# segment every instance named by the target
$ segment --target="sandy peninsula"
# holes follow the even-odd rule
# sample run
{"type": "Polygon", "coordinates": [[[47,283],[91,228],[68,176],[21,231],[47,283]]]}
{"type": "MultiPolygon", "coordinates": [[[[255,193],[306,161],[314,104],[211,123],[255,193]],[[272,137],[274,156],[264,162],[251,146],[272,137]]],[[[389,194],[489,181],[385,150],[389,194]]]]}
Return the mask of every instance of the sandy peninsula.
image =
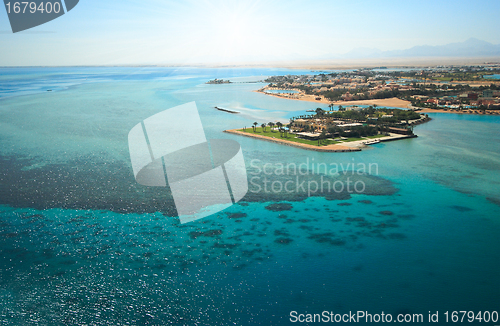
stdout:
{"type": "MultiPolygon", "coordinates": [[[[284,93],[276,94],[272,93],[268,93],[260,90],[256,90],[254,91],[268,96],[271,96],[283,99],[295,100],[313,102],[325,104],[331,104],[332,102],[325,98],[321,96],[309,95],[303,93],[303,92],[299,91],[299,93],[290,94],[284,93]]],[[[272,90],[275,88],[270,88],[268,89],[272,90]]]]}
{"type": "MultiPolygon", "coordinates": [[[[330,104],[346,106],[367,105],[377,105],[377,107],[394,107],[404,109],[420,109],[412,106],[410,101],[403,100],[396,97],[384,99],[361,100],[351,101],[340,101],[332,102],[322,97],[320,100],[317,100],[318,97],[313,95],[307,95],[300,93],[291,95],[289,94],[279,94],[279,95],[260,92],[266,95],[287,99],[305,101],[326,104],[330,104]]],[[[499,110],[487,110],[484,112],[478,109],[459,110],[451,109],[447,110],[439,109],[422,108],[418,111],[421,113],[443,113],[466,114],[489,115],[500,115],[499,110]]]]}
{"type": "Polygon", "coordinates": [[[330,104],[346,106],[357,105],[376,105],[380,107],[395,107],[400,108],[407,109],[411,107],[411,102],[397,98],[398,97],[383,99],[362,100],[352,101],[339,101],[333,102],[321,96],[313,95],[308,95],[301,92],[292,94],[272,94],[257,90],[257,92],[270,96],[276,97],[284,99],[304,101],[319,103],[324,104],[330,104]]]}
{"type": "Polygon", "coordinates": [[[411,107],[411,102],[394,97],[395,98],[379,99],[366,100],[348,101],[341,101],[333,102],[334,105],[350,106],[353,105],[376,105],[379,107],[396,107],[400,108],[407,109],[411,107]]]}

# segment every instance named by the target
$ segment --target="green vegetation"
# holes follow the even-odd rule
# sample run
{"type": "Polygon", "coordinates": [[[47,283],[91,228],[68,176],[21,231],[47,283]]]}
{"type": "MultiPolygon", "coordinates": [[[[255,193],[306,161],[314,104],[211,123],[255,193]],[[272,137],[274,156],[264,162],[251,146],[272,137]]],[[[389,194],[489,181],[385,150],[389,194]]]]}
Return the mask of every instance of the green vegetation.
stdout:
{"type": "Polygon", "coordinates": [[[369,117],[377,119],[369,122],[372,124],[397,123],[402,121],[411,120],[415,120],[420,118],[420,114],[415,112],[411,110],[395,109],[381,108],[375,108],[371,106],[360,110],[335,111],[324,114],[324,117],[331,117],[337,119],[346,119],[358,121],[366,121],[369,117]],[[392,114],[392,117],[386,117],[382,118],[383,116],[387,116],[392,114]]]}
{"type": "Polygon", "coordinates": [[[289,134],[289,133],[285,136],[277,131],[272,131],[269,129],[264,130],[264,129],[258,127],[254,129],[239,129],[239,130],[250,134],[254,134],[268,137],[270,138],[281,139],[294,142],[306,144],[315,146],[322,146],[339,143],[330,139],[321,139],[319,142],[320,144],[318,145],[318,141],[307,140],[305,139],[299,138],[294,134],[289,134]]]}
{"type": "Polygon", "coordinates": [[[417,120],[421,118],[420,114],[411,110],[380,108],[376,108],[373,106],[366,108],[362,108],[347,110],[339,106],[339,111],[326,112],[324,111],[319,111],[314,115],[303,115],[293,118],[292,120],[302,119],[311,121],[310,125],[306,125],[301,128],[305,131],[314,131],[312,124],[313,120],[320,118],[326,127],[329,133],[333,134],[337,132],[342,136],[347,137],[369,136],[377,134],[378,127],[385,126],[396,126],[402,128],[411,120],[417,120]],[[353,134],[345,134],[344,129],[331,122],[333,120],[341,120],[347,122],[360,122],[365,125],[349,128],[353,134]]]}
{"type": "Polygon", "coordinates": [[[358,140],[364,137],[377,138],[380,133],[388,132],[391,128],[404,129],[398,132],[409,135],[413,135],[413,128],[409,121],[414,120],[421,120],[421,115],[411,110],[380,108],[376,108],[372,106],[365,108],[344,109],[339,106],[339,111],[328,112],[318,108],[315,115],[302,115],[291,119],[291,124],[294,130],[304,132],[314,132],[321,131],[320,139],[342,137],[349,138],[349,141],[358,140]]]}
{"type": "Polygon", "coordinates": [[[483,79],[483,77],[481,74],[477,74],[476,72],[472,73],[462,72],[453,72],[451,73],[447,73],[442,76],[430,77],[431,80],[446,81],[478,81],[483,79]]]}
{"type": "Polygon", "coordinates": [[[367,136],[364,138],[373,139],[385,137],[387,136],[383,134],[379,134],[377,135],[367,136]]]}

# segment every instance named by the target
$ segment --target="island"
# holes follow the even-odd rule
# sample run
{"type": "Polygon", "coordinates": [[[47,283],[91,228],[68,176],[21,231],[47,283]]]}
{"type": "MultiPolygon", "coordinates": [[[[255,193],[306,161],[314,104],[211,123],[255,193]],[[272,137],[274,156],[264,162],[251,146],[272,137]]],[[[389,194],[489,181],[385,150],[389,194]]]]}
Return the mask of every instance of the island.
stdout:
{"type": "Polygon", "coordinates": [[[340,107],[338,111],[326,111],[320,108],[316,109],[315,114],[301,115],[291,118],[288,124],[277,122],[260,123],[254,122],[250,128],[226,130],[224,132],[250,137],[296,147],[323,152],[341,152],[360,151],[363,147],[381,142],[418,137],[413,132],[414,126],[431,120],[427,114],[418,113],[412,110],[406,110],[390,108],[362,107],[353,106],[351,107],[340,107]]]}
{"type": "Polygon", "coordinates": [[[209,81],[205,83],[208,84],[228,84],[232,82],[230,80],[226,80],[220,79],[214,78],[216,79],[210,80],[209,81]]]}

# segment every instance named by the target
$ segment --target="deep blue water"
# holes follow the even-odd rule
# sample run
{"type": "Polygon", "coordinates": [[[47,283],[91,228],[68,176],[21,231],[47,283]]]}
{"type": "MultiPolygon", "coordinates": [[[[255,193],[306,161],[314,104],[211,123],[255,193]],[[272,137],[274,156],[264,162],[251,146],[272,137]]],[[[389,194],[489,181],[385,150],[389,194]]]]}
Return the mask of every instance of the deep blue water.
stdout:
{"type": "MultiPolygon", "coordinates": [[[[429,113],[433,120],[414,129],[419,138],[379,144],[357,153],[318,153],[225,133],[221,130],[250,126],[252,122],[287,121],[289,117],[318,107],[316,103],[281,99],[254,92],[264,83],[204,84],[210,79],[260,80],[261,76],[308,73],[278,69],[118,68],[32,68],[0,69],[0,320],[2,325],[116,325],[120,324],[241,325],[288,325],[290,310],[307,313],[363,311],[394,314],[440,312],[457,310],[500,311],[500,197],[498,193],[500,153],[499,117],[429,113]],[[192,101],[196,101],[207,138],[229,138],[238,141],[243,149],[249,177],[264,178],[255,167],[277,168],[281,164],[303,164],[310,171],[304,181],[316,180],[321,163],[332,167],[373,166],[370,175],[346,174],[367,187],[360,193],[319,194],[287,193],[283,191],[255,192],[224,211],[191,223],[180,225],[167,190],[137,186],[132,173],[127,144],[128,131],[138,122],[160,111],[192,101]],[[236,116],[215,110],[214,105],[242,112],[236,116]]],[[[276,183],[284,180],[276,172],[268,177],[276,183]]],[[[327,176],[335,181],[342,177],[330,170],[327,176]]]]}

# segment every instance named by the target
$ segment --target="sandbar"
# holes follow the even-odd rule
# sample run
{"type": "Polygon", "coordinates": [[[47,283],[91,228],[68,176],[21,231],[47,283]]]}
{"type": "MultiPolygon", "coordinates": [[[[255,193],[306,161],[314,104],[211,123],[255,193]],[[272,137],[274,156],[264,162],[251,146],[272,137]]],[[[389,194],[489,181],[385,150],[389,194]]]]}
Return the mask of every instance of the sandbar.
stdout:
{"type": "Polygon", "coordinates": [[[276,94],[268,93],[258,90],[255,91],[265,95],[270,96],[277,97],[283,99],[295,100],[312,102],[326,104],[330,104],[346,106],[355,105],[376,105],[380,107],[394,107],[406,109],[411,108],[411,102],[409,101],[403,100],[396,97],[384,99],[361,100],[349,101],[339,101],[333,102],[321,96],[315,95],[307,95],[302,92],[291,94],[276,94]],[[319,100],[316,98],[320,98],[319,100]]]}
{"type": "Polygon", "coordinates": [[[352,105],[376,105],[379,107],[395,107],[400,108],[407,109],[411,107],[411,102],[397,98],[398,97],[392,97],[394,98],[378,99],[365,100],[347,101],[337,101],[332,103],[335,105],[349,106],[352,105]]]}

